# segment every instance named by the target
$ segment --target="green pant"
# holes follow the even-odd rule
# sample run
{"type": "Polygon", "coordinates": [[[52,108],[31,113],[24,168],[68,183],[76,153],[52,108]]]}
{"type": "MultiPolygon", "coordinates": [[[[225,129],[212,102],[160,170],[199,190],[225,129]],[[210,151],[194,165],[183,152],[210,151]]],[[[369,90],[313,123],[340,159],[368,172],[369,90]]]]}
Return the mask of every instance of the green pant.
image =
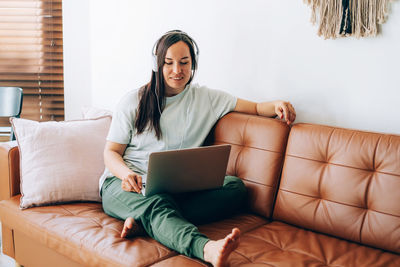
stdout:
{"type": "Polygon", "coordinates": [[[193,223],[200,224],[224,218],[233,214],[238,211],[244,206],[246,195],[246,189],[241,179],[233,176],[226,176],[223,187],[219,189],[172,195],[168,194],[159,194],[148,197],[132,192],[126,192],[121,189],[121,180],[115,177],[109,178],[104,182],[101,193],[104,212],[113,217],[124,220],[129,217],[141,222],[148,235],[168,247],[190,257],[195,257],[203,259],[203,250],[205,245],[209,240],[205,235],[201,234],[193,223]]]}

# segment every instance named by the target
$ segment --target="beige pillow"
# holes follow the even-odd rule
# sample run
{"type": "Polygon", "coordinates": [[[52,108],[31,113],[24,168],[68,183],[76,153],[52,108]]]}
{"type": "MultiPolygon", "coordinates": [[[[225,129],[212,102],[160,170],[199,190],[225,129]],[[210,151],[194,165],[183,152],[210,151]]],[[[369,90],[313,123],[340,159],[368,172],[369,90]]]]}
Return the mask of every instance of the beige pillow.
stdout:
{"type": "Polygon", "coordinates": [[[105,116],[96,119],[56,122],[39,122],[23,119],[12,119],[12,123],[16,136],[20,152],[21,198],[20,207],[24,209],[29,207],[74,201],[101,201],[99,194],[98,181],[104,170],[103,152],[109,127],[111,122],[111,116],[105,116]]]}

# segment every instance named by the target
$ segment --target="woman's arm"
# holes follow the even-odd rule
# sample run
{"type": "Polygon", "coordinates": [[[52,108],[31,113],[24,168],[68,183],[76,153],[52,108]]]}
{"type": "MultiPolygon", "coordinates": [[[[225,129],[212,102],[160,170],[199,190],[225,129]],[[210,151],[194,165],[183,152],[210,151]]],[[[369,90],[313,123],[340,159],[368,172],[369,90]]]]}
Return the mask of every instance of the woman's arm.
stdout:
{"type": "Polygon", "coordinates": [[[131,170],[127,167],[122,157],[125,151],[127,144],[121,144],[109,141],[107,141],[104,151],[104,159],[105,165],[111,172],[115,176],[122,180],[121,186],[123,190],[128,191],[140,192],[142,188],[142,177],[131,170]]]}
{"type": "Polygon", "coordinates": [[[292,105],[288,102],[280,101],[262,102],[258,103],[238,98],[234,111],[245,113],[262,116],[271,117],[277,116],[282,119],[284,118],[287,122],[288,125],[295,121],[296,113],[292,105]]]}

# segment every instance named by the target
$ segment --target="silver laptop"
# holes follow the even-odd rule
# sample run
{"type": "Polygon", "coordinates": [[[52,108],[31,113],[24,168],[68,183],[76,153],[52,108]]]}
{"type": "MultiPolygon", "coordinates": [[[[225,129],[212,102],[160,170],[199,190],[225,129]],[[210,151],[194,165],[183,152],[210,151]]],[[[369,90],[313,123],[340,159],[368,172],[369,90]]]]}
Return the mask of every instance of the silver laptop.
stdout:
{"type": "Polygon", "coordinates": [[[231,145],[215,145],[196,148],[155,152],[150,154],[149,160],[147,177],[143,177],[145,181],[143,184],[142,193],[145,196],[150,196],[159,193],[179,193],[203,190],[212,189],[222,187],[227,168],[228,161],[231,148],[231,145]]]}

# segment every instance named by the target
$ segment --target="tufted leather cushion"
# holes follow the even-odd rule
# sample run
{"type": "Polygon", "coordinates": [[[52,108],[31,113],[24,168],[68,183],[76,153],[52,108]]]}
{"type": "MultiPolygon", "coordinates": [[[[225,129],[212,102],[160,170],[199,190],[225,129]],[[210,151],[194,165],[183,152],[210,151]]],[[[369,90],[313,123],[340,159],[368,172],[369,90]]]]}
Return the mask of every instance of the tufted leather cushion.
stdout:
{"type": "MultiPolygon", "coordinates": [[[[271,223],[262,225],[242,235],[240,245],[229,257],[230,266],[238,266],[242,267],[246,266],[253,267],[258,266],[262,267],[269,266],[299,266],[303,267],[316,266],[341,266],[396,267],[400,266],[400,257],[395,254],[386,252],[381,250],[359,245],[351,242],[301,229],[284,223],[275,221],[271,223]]],[[[188,258],[182,255],[177,255],[160,262],[154,266],[166,267],[183,266],[209,266],[197,260],[188,258]]]]}
{"type": "Polygon", "coordinates": [[[272,208],[278,184],[283,161],[283,156],[289,132],[289,127],[283,122],[273,119],[257,116],[252,116],[239,113],[230,113],[222,118],[218,123],[214,132],[214,144],[231,144],[232,148],[227,170],[228,174],[242,178],[248,190],[250,209],[256,213],[265,217],[270,217],[272,213],[272,208]]]}
{"type": "Polygon", "coordinates": [[[304,124],[297,124],[292,128],[289,138],[279,191],[273,218],[292,224],[372,246],[400,253],[400,136],[387,135],[335,128],[324,126],[304,124]]]}
{"type": "Polygon", "coordinates": [[[306,267],[313,266],[377,266],[394,267],[399,266],[400,262],[400,257],[397,255],[350,242],[309,231],[280,222],[274,221],[245,234],[241,238],[241,243],[237,250],[235,250],[229,258],[231,266],[238,266],[242,267],[247,266],[302,266],[306,267]]]}

